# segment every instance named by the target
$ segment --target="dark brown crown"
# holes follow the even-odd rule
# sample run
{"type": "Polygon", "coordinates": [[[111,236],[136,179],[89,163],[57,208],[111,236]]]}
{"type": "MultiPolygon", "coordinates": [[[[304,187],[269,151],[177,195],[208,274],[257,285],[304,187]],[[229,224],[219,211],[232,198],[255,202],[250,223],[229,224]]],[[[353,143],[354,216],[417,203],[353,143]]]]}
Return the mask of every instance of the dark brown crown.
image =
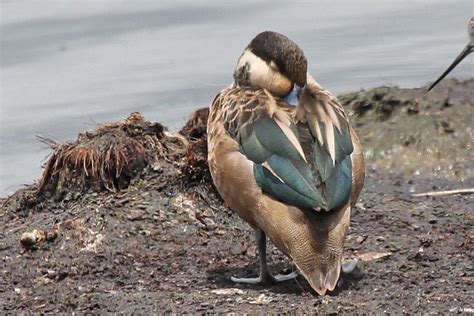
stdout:
{"type": "Polygon", "coordinates": [[[270,31],[266,31],[257,35],[246,48],[269,64],[272,62],[277,66],[280,73],[281,73],[302,88],[306,83],[307,77],[307,61],[302,50],[292,41],[287,37],[278,33],[270,31]]]}

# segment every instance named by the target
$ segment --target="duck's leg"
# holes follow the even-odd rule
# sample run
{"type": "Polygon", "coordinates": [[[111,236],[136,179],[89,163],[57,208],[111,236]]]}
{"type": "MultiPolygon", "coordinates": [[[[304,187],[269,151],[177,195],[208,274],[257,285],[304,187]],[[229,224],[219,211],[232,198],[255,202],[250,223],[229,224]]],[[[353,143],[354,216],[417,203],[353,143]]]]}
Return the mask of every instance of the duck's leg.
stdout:
{"type": "Polygon", "coordinates": [[[238,283],[257,284],[261,284],[266,285],[293,279],[298,275],[294,271],[286,275],[280,275],[272,276],[269,272],[267,264],[266,255],[266,236],[264,231],[260,229],[256,229],[255,233],[258,250],[260,263],[260,273],[259,277],[255,278],[239,278],[231,277],[231,281],[238,283]]]}

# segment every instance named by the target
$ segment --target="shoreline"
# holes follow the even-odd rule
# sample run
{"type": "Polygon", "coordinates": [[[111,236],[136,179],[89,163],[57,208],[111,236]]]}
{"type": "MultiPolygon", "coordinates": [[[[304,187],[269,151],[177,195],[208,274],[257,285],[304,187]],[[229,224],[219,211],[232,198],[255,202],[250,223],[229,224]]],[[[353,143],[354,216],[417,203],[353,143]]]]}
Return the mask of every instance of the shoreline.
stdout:
{"type": "MultiPolygon", "coordinates": [[[[169,133],[164,126],[134,114],[124,121],[101,125],[97,130],[81,133],[78,143],[52,144],[56,156],[50,159],[43,180],[21,189],[7,198],[0,199],[2,228],[0,243],[0,254],[6,268],[0,270],[0,306],[4,311],[61,312],[83,311],[102,312],[228,312],[246,310],[257,313],[362,312],[460,312],[472,309],[469,268],[472,262],[472,195],[456,195],[440,197],[416,197],[416,193],[474,187],[472,129],[474,101],[474,78],[462,81],[448,79],[428,94],[421,88],[380,87],[339,96],[363,144],[367,162],[367,180],[361,199],[354,211],[344,253],[347,258],[360,258],[360,274],[342,278],[334,292],[324,297],[317,296],[303,278],[270,287],[238,285],[229,281],[230,277],[256,274],[257,256],[251,230],[241,219],[224,205],[212,186],[206,164],[206,109],[196,112],[179,133],[169,133]],[[116,146],[113,168],[93,150],[111,145],[116,146]],[[132,152],[135,158],[119,160],[132,152]]],[[[272,272],[286,273],[292,269],[291,261],[269,244],[269,261],[272,272]]]]}

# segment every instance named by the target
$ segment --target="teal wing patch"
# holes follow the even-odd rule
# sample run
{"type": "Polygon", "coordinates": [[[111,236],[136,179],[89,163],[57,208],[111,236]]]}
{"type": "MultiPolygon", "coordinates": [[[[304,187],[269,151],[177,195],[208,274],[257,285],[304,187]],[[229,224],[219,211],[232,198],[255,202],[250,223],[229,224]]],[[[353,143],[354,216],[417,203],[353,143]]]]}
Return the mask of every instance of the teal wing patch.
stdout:
{"type": "MultiPolygon", "coordinates": [[[[317,122],[322,133],[322,142],[313,136],[299,137],[299,125],[290,127],[302,146],[306,161],[273,118],[263,117],[241,126],[238,133],[238,139],[241,150],[254,163],[254,175],[257,183],[265,193],[285,203],[301,208],[320,208],[328,210],[340,209],[346,205],[350,198],[352,187],[352,166],[350,154],[353,150],[349,127],[344,118],[337,116],[340,121],[339,128],[332,124],[330,126],[333,130],[333,136],[328,136],[326,123],[322,121],[317,122]],[[328,142],[334,142],[334,158],[329,154],[328,142]]],[[[301,127],[307,130],[306,134],[311,135],[308,125],[302,123],[301,127]]]]}
{"type": "Polygon", "coordinates": [[[251,160],[255,163],[254,168],[254,174],[257,183],[265,193],[283,202],[302,208],[314,208],[319,207],[326,208],[326,203],[319,189],[315,185],[316,182],[310,167],[274,120],[270,118],[260,118],[254,122],[245,125],[241,127],[239,135],[240,146],[243,153],[251,160]]]}
{"type": "Polygon", "coordinates": [[[340,163],[336,165],[333,171],[330,176],[325,183],[325,189],[327,201],[327,207],[329,210],[336,209],[340,209],[346,205],[350,198],[350,194],[352,189],[352,165],[350,156],[346,156],[346,158],[340,163]]]}
{"type": "Polygon", "coordinates": [[[334,126],[335,144],[336,162],[339,163],[346,159],[353,151],[353,147],[352,140],[350,136],[350,132],[349,127],[347,123],[340,115],[341,114],[336,114],[340,124],[340,130],[334,126]]]}
{"type": "Polygon", "coordinates": [[[243,126],[240,131],[240,142],[245,154],[252,160],[255,162],[261,163],[266,160],[269,156],[273,154],[295,160],[301,160],[303,159],[295,147],[291,143],[276,122],[270,118],[262,118],[255,121],[254,123],[243,126]]]}
{"type": "MultiPolygon", "coordinates": [[[[318,140],[314,138],[312,146],[313,151],[312,156],[315,168],[320,176],[322,192],[326,202],[327,209],[329,210],[342,208],[349,201],[352,189],[352,166],[350,154],[352,153],[353,147],[348,126],[346,122],[341,122],[341,132],[335,126],[331,126],[334,130],[335,156],[334,162],[327,150],[327,146],[323,146],[318,140]]],[[[320,123],[321,130],[324,130],[324,123],[320,123]]]]}

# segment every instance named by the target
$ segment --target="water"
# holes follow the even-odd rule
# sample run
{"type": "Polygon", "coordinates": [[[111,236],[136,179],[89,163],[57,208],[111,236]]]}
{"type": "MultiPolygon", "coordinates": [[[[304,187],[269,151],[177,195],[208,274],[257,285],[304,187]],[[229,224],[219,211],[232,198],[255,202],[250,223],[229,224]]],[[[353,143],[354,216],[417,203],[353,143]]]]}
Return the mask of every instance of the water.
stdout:
{"type": "MultiPolygon", "coordinates": [[[[149,119],[164,122],[173,129],[177,129],[194,109],[209,104],[220,89],[230,83],[233,68],[243,48],[256,33],[265,30],[274,30],[286,34],[300,45],[308,57],[310,70],[321,84],[335,93],[387,84],[408,87],[417,87],[435,79],[467,43],[467,21],[474,12],[472,0],[452,1],[441,0],[427,1],[315,1],[311,2],[239,1],[229,3],[222,1],[121,1],[1,0],[1,58],[0,197],[10,193],[40,176],[42,162],[49,151],[36,139],[35,135],[48,135],[59,141],[74,140],[78,132],[90,129],[98,122],[109,122],[123,118],[133,111],[140,111],[149,119]]],[[[450,75],[463,78],[473,76],[473,58],[468,58],[450,75]]]]}

